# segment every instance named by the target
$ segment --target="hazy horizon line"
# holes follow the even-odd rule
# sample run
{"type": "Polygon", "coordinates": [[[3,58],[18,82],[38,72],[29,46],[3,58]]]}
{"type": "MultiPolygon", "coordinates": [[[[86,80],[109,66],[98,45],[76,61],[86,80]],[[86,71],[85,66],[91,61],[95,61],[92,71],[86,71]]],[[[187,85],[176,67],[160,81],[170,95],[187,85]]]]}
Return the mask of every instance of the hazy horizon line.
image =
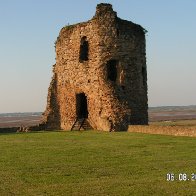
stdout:
{"type": "MultiPolygon", "coordinates": [[[[196,107],[196,104],[192,104],[190,105],[168,105],[154,106],[150,106],[147,108],[152,108],[167,107],[196,107]]],[[[42,113],[45,111],[30,111],[32,112],[28,111],[30,112],[0,112],[0,114],[13,114],[28,113],[42,113]]]]}

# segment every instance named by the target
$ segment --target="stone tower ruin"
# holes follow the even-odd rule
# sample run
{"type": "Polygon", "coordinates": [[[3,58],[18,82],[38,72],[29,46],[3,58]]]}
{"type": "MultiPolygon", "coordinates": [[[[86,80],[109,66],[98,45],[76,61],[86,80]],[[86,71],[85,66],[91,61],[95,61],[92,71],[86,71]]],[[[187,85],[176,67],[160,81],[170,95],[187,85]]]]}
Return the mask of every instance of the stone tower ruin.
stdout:
{"type": "Polygon", "coordinates": [[[112,5],[108,4],[98,4],[96,10],[95,16],[89,21],[73,25],[66,26],[62,28],[55,44],[56,52],[56,63],[53,67],[53,77],[48,92],[47,106],[44,115],[43,123],[47,129],[58,129],[71,130],[78,121],[81,127],[85,120],[93,129],[109,131],[120,131],[127,130],[128,125],[141,125],[148,124],[147,78],[146,63],[145,38],[145,29],[138,25],[128,21],[118,18],[116,12],[112,10],[112,5]]]}

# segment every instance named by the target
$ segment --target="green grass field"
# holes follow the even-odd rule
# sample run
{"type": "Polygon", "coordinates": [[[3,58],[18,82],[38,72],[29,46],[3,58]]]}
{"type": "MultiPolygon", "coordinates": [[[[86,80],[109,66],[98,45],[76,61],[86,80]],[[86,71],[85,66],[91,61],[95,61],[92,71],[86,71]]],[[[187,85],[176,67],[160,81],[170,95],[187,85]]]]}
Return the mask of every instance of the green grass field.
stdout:
{"type": "Polygon", "coordinates": [[[166,173],[175,173],[177,178],[179,173],[185,173],[190,176],[192,173],[196,173],[196,139],[192,137],[179,137],[159,135],[150,135],[146,134],[121,132],[111,133],[91,131],[80,132],[75,131],[71,132],[48,132],[5,134],[0,134],[0,195],[33,195],[37,196],[46,195],[63,195],[67,196],[72,195],[153,195],[194,195],[196,192],[196,181],[189,180],[185,181],[174,180],[168,182],[166,179],[166,173]]]}

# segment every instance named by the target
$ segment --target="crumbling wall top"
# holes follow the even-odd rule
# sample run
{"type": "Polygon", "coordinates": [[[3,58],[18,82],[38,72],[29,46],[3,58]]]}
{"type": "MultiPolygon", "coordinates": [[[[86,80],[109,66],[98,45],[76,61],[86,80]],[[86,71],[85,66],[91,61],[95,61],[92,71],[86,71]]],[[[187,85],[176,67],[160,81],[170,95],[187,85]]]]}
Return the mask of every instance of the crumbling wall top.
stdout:
{"type": "Polygon", "coordinates": [[[112,5],[110,4],[104,3],[100,3],[102,4],[98,4],[96,8],[96,12],[95,17],[100,17],[104,16],[108,14],[113,15],[116,17],[117,17],[117,13],[114,11],[113,10],[112,5]]]}

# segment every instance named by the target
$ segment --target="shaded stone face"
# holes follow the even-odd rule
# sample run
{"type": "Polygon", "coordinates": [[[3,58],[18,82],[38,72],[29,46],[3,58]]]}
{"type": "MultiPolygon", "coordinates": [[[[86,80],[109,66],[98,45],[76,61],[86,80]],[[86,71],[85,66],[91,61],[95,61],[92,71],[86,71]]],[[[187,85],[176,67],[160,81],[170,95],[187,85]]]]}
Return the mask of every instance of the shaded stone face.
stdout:
{"type": "Polygon", "coordinates": [[[98,4],[95,16],[87,22],[69,26],[62,28],[56,42],[56,63],[53,68],[53,76],[48,93],[48,100],[43,122],[48,129],[59,129],[70,130],[76,118],[87,118],[89,124],[95,129],[107,131],[120,131],[127,130],[128,124],[148,124],[147,85],[146,56],[145,49],[145,34],[144,30],[141,26],[125,20],[118,18],[116,12],[114,12],[111,4],[98,4]]]}

